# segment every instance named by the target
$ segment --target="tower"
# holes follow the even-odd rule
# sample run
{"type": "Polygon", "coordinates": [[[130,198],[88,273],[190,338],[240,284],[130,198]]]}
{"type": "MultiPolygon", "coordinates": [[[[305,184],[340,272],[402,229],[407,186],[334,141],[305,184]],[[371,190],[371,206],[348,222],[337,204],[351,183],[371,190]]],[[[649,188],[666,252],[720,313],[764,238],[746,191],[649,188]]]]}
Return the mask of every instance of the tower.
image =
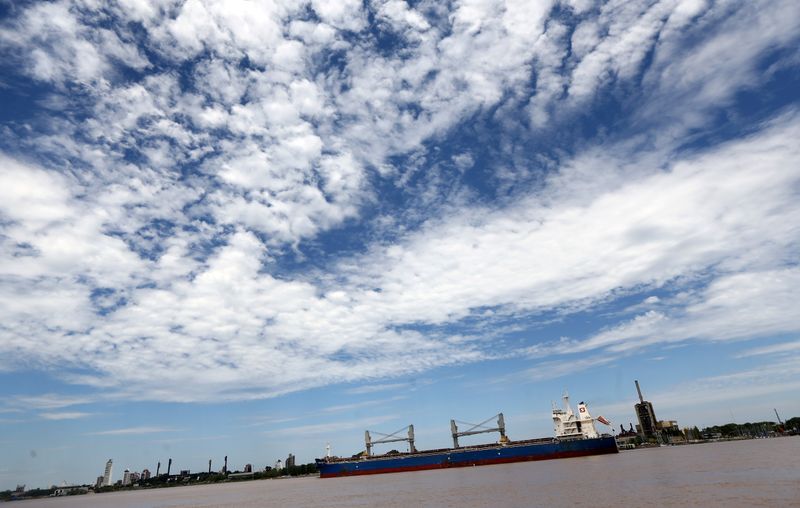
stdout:
{"type": "Polygon", "coordinates": [[[104,472],[102,486],[110,486],[112,481],[112,476],[113,460],[109,459],[106,464],[104,472]]]}
{"type": "Polygon", "coordinates": [[[167,476],[171,475],[170,474],[171,467],[172,461],[172,459],[170,458],[168,459],[168,463],[167,476]]]}
{"type": "Polygon", "coordinates": [[[635,409],[639,423],[640,435],[645,439],[656,438],[658,434],[656,426],[657,422],[651,402],[644,400],[642,394],[638,381],[639,380],[635,380],[635,383],[637,390],[640,403],[635,404],[635,409]]]}

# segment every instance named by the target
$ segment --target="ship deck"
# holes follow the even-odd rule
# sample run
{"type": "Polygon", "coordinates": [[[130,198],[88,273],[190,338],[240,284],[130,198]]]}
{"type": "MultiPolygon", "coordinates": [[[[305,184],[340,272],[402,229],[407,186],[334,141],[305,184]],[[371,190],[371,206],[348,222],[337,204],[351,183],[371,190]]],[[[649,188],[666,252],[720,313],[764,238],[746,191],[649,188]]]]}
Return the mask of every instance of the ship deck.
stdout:
{"type": "Polygon", "coordinates": [[[369,461],[403,457],[419,457],[429,455],[433,455],[458,452],[459,453],[489,449],[501,447],[504,448],[513,448],[519,446],[526,446],[534,444],[546,444],[559,442],[559,440],[552,438],[539,438],[527,440],[511,441],[505,444],[497,443],[491,443],[465,446],[457,448],[449,448],[422,450],[414,452],[404,452],[367,456],[366,455],[349,457],[331,457],[317,460],[330,464],[347,462],[360,461],[368,462],[369,461]]]}

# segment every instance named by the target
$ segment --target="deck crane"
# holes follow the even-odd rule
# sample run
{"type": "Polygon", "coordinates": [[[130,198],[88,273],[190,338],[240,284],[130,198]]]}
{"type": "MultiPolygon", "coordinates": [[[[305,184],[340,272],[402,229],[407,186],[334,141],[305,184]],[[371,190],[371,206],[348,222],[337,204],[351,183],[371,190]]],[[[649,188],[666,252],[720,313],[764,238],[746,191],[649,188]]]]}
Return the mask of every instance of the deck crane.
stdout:
{"type": "Polygon", "coordinates": [[[394,442],[409,442],[409,452],[413,453],[417,451],[415,447],[414,429],[413,425],[409,425],[389,434],[385,434],[374,431],[371,432],[382,437],[374,441],[369,430],[365,430],[365,440],[367,456],[372,456],[372,449],[375,444],[380,444],[394,442]],[[401,437],[401,432],[406,431],[407,428],[407,437],[401,437]]]}
{"type": "Polygon", "coordinates": [[[506,444],[509,440],[505,433],[505,426],[503,413],[499,413],[478,424],[475,424],[451,420],[451,429],[454,448],[459,448],[459,444],[458,439],[459,437],[492,432],[499,432],[500,436],[499,443],[506,444]],[[471,427],[464,431],[459,431],[457,424],[470,425],[471,427]],[[495,419],[497,417],[497,427],[487,427],[486,424],[495,419]]]}

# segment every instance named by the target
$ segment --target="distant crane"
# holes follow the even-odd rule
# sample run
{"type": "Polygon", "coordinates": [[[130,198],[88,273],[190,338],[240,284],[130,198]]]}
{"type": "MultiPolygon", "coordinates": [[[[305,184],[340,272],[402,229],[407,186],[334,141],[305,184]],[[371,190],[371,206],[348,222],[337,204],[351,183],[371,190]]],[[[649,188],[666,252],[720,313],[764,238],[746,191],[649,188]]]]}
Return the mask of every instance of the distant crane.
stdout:
{"type": "Polygon", "coordinates": [[[781,428],[781,429],[785,429],[785,425],[778,413],[776,408],[774,408],[774,411],[776,415],[778,422],[781,428]]]}

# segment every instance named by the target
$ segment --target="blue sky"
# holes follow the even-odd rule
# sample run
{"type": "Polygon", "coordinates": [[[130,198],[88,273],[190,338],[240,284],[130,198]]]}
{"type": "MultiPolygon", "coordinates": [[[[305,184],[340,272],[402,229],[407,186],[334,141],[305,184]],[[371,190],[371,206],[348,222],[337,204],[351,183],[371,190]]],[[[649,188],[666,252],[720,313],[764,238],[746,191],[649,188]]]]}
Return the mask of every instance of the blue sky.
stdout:
{"type": "Polygon", "coordinates": [[[176,469],[201,469],[227,455],[233,468],[268,465],[292,452],[304,463],[323,453],[326,441],[341,455],[358,452],[365,429],[387,432],[414,423],[420,448],[448,445],[450,418],[477,422],[503,410],[511,439],[550,435],[549,406],[565,389],[619,426],[633,421],[634,379],[639,379],[658,416],[694,426],[771,419],[775,407],[786,417],[800,414],[800,267],[800,54],[800,5],[794,1],[511,1],[171,2],[78,0],[0,3],[0,463],[0,488],[93,481],[111,456],[117,470],[151,468],[172,456],[176,469]]]}

